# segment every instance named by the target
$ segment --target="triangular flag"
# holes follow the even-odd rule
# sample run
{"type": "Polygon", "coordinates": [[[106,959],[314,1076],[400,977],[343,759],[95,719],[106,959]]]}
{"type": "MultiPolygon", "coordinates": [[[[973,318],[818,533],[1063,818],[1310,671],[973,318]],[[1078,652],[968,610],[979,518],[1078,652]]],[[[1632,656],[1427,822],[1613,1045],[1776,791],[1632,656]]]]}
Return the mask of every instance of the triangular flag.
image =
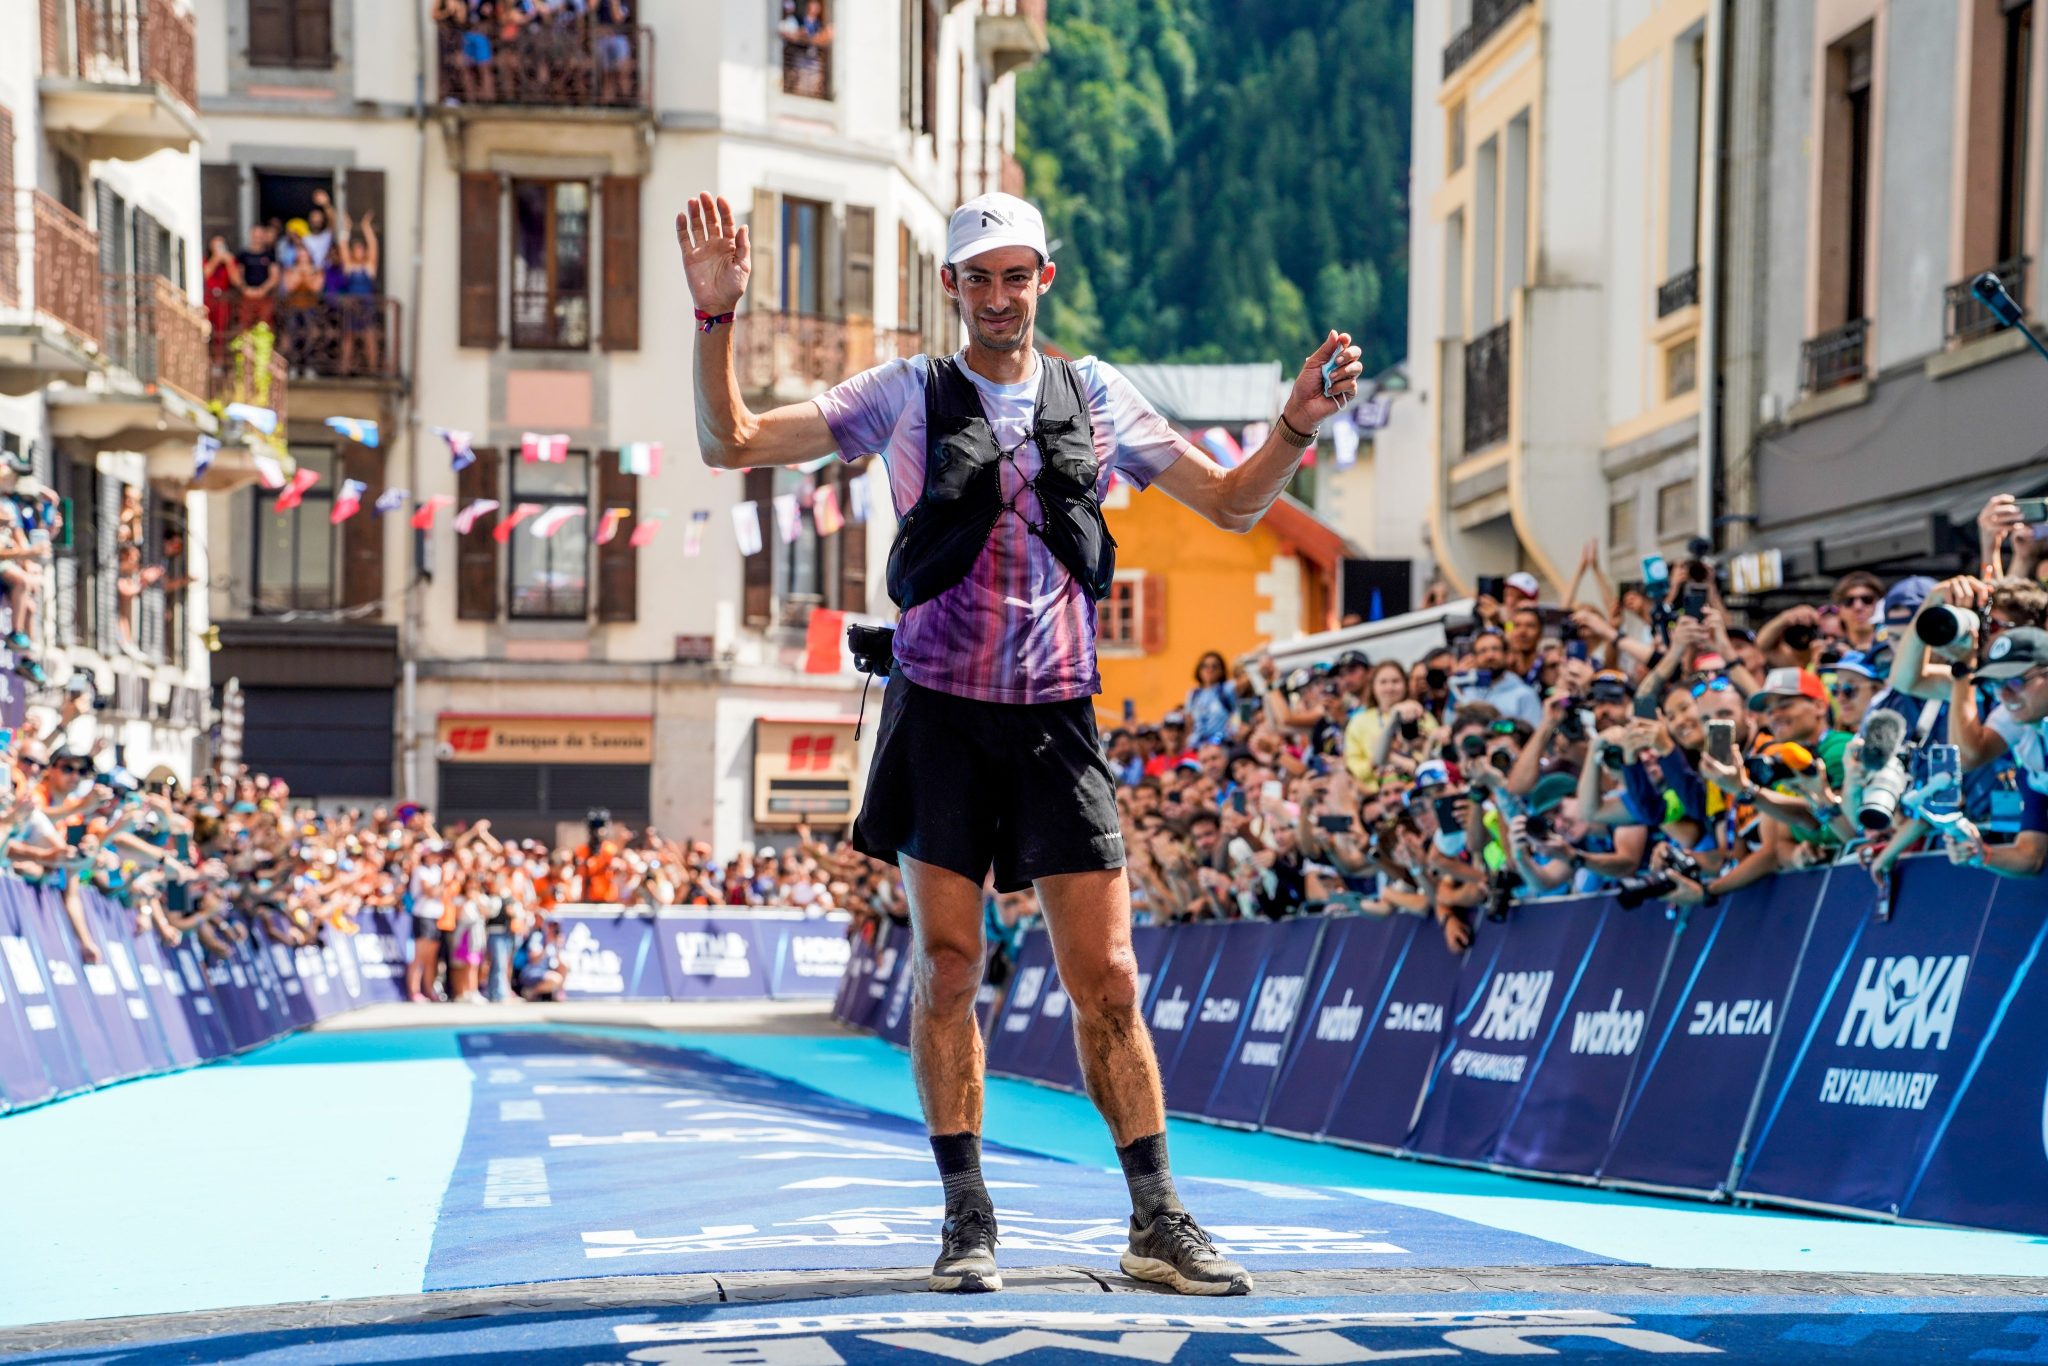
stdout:
{"type": "Polygon", "coordinates": [[[520,503],[515,505],[505,517],[501,518],[492,533],[495,540],[502,544],[508,542],[513,530],[521,523],[540,514],[543,506],[535,503],[520,503]]]}
{"type": "Polygon", "coordinates": [[[657,536],[663,522],[657,517],[640,519],[629,539],[629,545],[636,548],[648,545],[657,536]]]}
{"type": "Polygon", "coordinates": [[[522,436],[522,460],[526,462],[560,463],[566,461],[569,438],[566,434],[540,434],[525,431],[522,436]]]}
{"type": "Polygon", "coordinates": [[[659,475],[663,446],[658,442],[634,442],[623,446],[619,452],[619,466],[621,473],[645,477],[655,477],[659,475]]]}
{"type": "Polygon", "coordinates": [[[472,446],[471,432],[434,426],[429,429],[442,438],[449,450],[453,470],[460,472],[474,463],[476,456],[472,446]]]}
{"type": "Polygon", "coordinates": [[[848,485],[848,515],[854,524],[865,524],[871,514],[871,483],[864,472],[855,476],[848,485]]]}
{"type": "Polygon", "coordinates": [[[1246,424],[1241,430],[1240,449],[1248,451],[1256,451],[1264,447],[1271,430],[1271,424],[1263,419],[1246,424]]]}
{"type": "Polygon", "coordinates": [[[733,505],[732,514],[737,544],[743,556],[750,557],[763,549],[759,504],[752,500],[745,500],[733,505]]]}
{"type": "Polygon", "coordinates": [[[251,459],[258,473],[260,481],[266,489],[278,489],[284,487],[286,480],[281,466],[275,458],[259,451],[252,452],[251,459]]]}
{"type": "Polygon", "coordinates": [[[351,518],[360,510],[362,497],[368,486],[364,481],[347,478],[337,494],[330,512],[330,524],[338,524],[351,518]]]}
{"type": "Polygon", "coordinates": [[[1243,450],[1226,429],[1219,426],[1213,426],[1200,433],[1201,442],[1225,468],[1233,468],[1243,461],[1243,450]]]}
{"type": "Polygon", "coordinates": [[[438,511],[442,508],[453,504],[455,500],[453,495],[435,494],[420,504],[411,519],[411,525],[414,529],[423,530],[431,529],[438,511]]]}
{"type": "Polygon", "coordinates": [[[275,510],[281,512],[297,508],[301,504],[304,494],[318,482],[320,477],[318,471],[308,468],[302,468],[295,471],[290,481],[279,493],[275,503],[275,510]]]}
{"type": "Polygon", "coordinates": [[[409,495],[405,488],[388,488],[376,498],[373,508],[375,515],[380,516],[403,507],[409,495]]]}
{"type": "Polygon", "coordinates": [[[195,440],[194,453],[194,467],[193,476],[195,480],[204,476],[221,447],[221,442],[215,437],[202,434],[195,440]]]}
{"type": "Polygon", "coordinates": [[[455,518],[455,528],[459,534],[469,534],[477,521],[482,517],[496,510],[500,505],[497,500],[485,498],[477,498],[462,509],[455,518]]]}
{"type": "Polygon", "coordinates": [[[224,416],[246,423],[267,435],[274,435],[277,427],[277,414],[274,409],[236,402],[227,404],[223,410],[224,416]]]}
{"type": "Polygon", "coordinates": [[[693,511],[686,527],[683,552],[686,557],[697,557],[701,550],[703,538],[710,516],[709,510],[699,509],[693,511]]]}
{"type": "Polygon", "coordinates": [[[784,494],[773,497],[773,508],[780,536],[785,544],[795,542],[801,535],[801,511],[795,494],[784,494]]]}
{"type": "Polygon", "coordinates": [[[621,523],[632,514],[632,509],[623,507],[616,507],[605,510],[594,542],[600,545],[609,544],[615,537],[621,523]]]}
{"type": "Polygon", "coordinates": [[[844,611],[814,607],[809,616],[806,629],[806,650],[803,671],[809,673],[839,673],[844,659],[842,655],[846,615],[844,611]]]}
{"type": "Polygon", "coordinates": [[[844,519],[841,513],[836,488],[830,485],[816,491],[813,501],[812,512],[817,531],[820,536],[831,536],[843,527],[844,519]]]}
{"type": "Polygon", "coordinates": [[[585,515],[586,509],[579,505],[564,505],[548,509],[533,520],[529,530],[533,536],[544,539],[551,538],[570,520],[585,515]]]}
{"type": "Polygon", "coordinates": [[[344,417],[328,417],[323,424],[340,435],[366,448],[377,448],[380,443],[380,432],[378,424],[373,421],[344,417]]]}

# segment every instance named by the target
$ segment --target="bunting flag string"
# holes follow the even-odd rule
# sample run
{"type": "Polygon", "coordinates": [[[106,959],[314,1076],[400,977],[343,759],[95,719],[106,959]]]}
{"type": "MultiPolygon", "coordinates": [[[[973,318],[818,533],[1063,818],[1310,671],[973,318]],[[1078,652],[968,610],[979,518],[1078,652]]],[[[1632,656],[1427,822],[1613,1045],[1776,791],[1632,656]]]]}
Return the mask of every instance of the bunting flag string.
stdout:
{"type": "Polygon", "coordinates": [[[603,545],[608,544],[614,539],[622,522],[632,515],[632,509],[624,507],[614,507],[606,510],[601,521],[595,540],[596,544],[603,545]]]}
{"type": "Polygon", "coordinates": [[[782,494],[774,497],[772,503],[779,533],[784,544],[794,543],[801,535],[801,511],[795,494],[782,494]]]}
{"type": "Polygon", "coordinates": [[[661,528],[662,520],[658,515],[642,519],[637,524],[629,539],[629,545],[634,548],[643,547],[651,543],[661,528]]]}
{"type": "Polygon", "coordinates": [[[523,502],[517,504],[500,520],[492,532],[494,539],[501,544],[509,542],[512,532],[522,523],[540,514],[543,509],[541,504],[523,502]]]}
{"type": "Polygon", "coordinates": [[[812,513],[817,532],[821,537],[836,534],[844,525],[844,519],[840,510],[836,488],[828,485],[816,491],[813,502],[812,513]]]}
{"type": "Polygon", "coordinates": [[[633,442],[621,447],[619,453],[619,469],[622,474],[658,478],[663,450],[662,442],[633,442]]]}
{"type": "Polygon", "coordinates": [[[295,471],[290,480],[279,492],[275,504],[275,511],[282,512],[299,507],[305,494],[320,480],[318,472],[309,468],[302,468],[295,471]]]}
{"type": "Polygon", "coordinates": [[[732,517],[737,545],[743,557],[751,557],[763,549],[759,504],[753,500],[743,500],[732,507],[732,517]]]}
{"type": "Polygon", "coordinates": [[[403,488],[389,488],[379,495],[373,505],[374,515],[380,517],[387,513],[402,509],[409,498],[409,491],[403,488]]]}
{"type": "Polygon", "coordinates": [[[685,531],[683,553],[686,558],[695,558],[700,554],[704,535],[710,516],[709,510],[698,509],[691,512],[685,531]]]}
{"type": "Polygon", "coordinates": [[[540,434],[526,431],[522,436],[521,452],[523,462],[562,463],[567,459],[569,437],[565,434],[540,434]]]}
{"type": "Polygon", "coordinates": [[[193,478],[195,481],[205,475],[223,445],[218,438],[208,435],[200,434],[195,441],[193,478]]]}
{"type": "Polygon", "coordinates": [[[585,515],[586,508],[575,505],[564,505],[551,508],[534,518],[528,530],[535,538],[550,539],[570,521],[585,515]]]}
{"type": "Polygon", "coordinates": [[[1198,434],[1202,445],[1226,468],[1233,468],[1244,459],[1243,449],[1224,427],[1212,426],[1198,434]]]}
{"type": "Polygon", "coordinates": [[[278,419],[275,410],[245,403],[233,402],[224,406],[223,415],[253,427],[267,436],[275,435],[278,419]]]}
{"type": "Polygon", "coordinates": [[[330,524],[339,524],[354,516],[360,510],[362,497],[368,488],[366,482],[354,479],[346,479],[336,496],[330,515],[330,524]]]}
{"type": "Polygon", "coordinates": [[[337,416],[325,418],[324,425],[345,438],[367,448],[378,448],[380,444],[380,429],[375,421],[337,416]]]}
{"type": "Polygon", "coordinates": [[[472,436],[471,432],[430,425],[430,430],[443,440],[449,451],[452,469],[459,473],[475,462],[476,455],[472,445],[472,436]]]}
{"type": "Polygon", "coordinates": [[[274,457],[259,451],[254,451],[251,458],[263,487],[270,490],[279,489],[285,487],[286,479],[280,464],[274,457]]]}
{"type": "Polygon", "coordinates": [[[455,517],[455,528],[458,534],[469,534],[477,521],[500,506],[498,500],[478,497],[462,509],[455,517]]]}
{"type": "Polygon", "coordinates": [[[454,496],[446,494],[434,494],[420,504],[411,519],[411,526],[418,530],[428,530],[432,528],[437,512],[455,502],[454,496]]]}

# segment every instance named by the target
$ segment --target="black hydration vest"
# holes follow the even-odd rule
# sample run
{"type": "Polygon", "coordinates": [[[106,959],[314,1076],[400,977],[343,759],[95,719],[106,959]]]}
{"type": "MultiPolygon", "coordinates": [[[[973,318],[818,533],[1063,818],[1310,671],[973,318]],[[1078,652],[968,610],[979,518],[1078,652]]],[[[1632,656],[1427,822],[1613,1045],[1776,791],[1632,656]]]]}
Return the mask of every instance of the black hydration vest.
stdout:
{"type": "MultiPolygon", "coordinates": [[[[936,597],[969,575],[1000,517],[1007,512],[1024,520],[1024,512],[1002,496],[1000,465],[1017,454],[1000,449],[975,387],[954,357],[933,358],[926,393],[926,466],[923,492],[899,526],[887,563],[888,593],[902,611],[936,597]]],[[[1115,544],[1106,527],[1095,490],[1099,468],[1085,393],[1071,366],[1061,359],[1040,355],[1040,387],[1030,435],[1044,457],[1041,471],[1026,485],[1037,494],[1043,521],[1024,524],[1046,544],[1094,601],[1107,595],[1115,571],[1115,544]]]]}

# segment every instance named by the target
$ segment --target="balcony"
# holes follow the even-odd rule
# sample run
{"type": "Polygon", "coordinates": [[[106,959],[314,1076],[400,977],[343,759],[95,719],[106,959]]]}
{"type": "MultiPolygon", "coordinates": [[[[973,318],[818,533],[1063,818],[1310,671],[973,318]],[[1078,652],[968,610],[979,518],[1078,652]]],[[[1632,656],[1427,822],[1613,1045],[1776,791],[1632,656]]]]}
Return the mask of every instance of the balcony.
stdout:
{"type": "Polygon", "coordinates": [[[921,340],[914,330],[882,329],[865,319],[839,319],[761,310],[741,314],[736,322],[734,363],[741,390],[747,395],[795,399],[810,397],[826,388],[886,360],[911,357],[921,350],[921,340]]]}
{"type": "Polygon", "coordinates": [[[1509,429],[1511,382],[1511,349],[1510,324],[1503,323],[1467,343],[1464,354],[1464,453],[1469,455],[1506,440],[1509,429]]]}
{"type": "Polygon", "coordinates": [[[184,150],[201,140],[197,117],[195,25],[192,16],[168,0],[40,0],[43,62],[40,88],[44,128],[76,138],[85,159],[137,160],[163,150],[184,150]]]}
{"type": "Polygon", "coordinates": [[[102,276],[101,311],[101,352],[109,365],[90,386],[59,386],[47,390],[51,434],[105,449],[152,453],[160,449],[182,448],[189,465],[192,438],[217,426],[207,406],[212,395],[207,358],[206,315],[169,281],[155,275],[102,276]]]}
{"type": "Polygon", "coordinates": [[[445,22],[438,29],[439,96],[443,106],[463,111],[512,113],[535,109],[649,115],[652,109],[653,33],[639,25],[601,25],[574,19],[563,22],[530,24],[510,40],[445,22]]]}
{"type": "Polygon", "coordinates": [[[17,195],[12,203],[0,205],[0,314],[0,351],[0,392],[20,395],[54,383],[81,384],[97,369],[100,334],[100,296],[97,234],[75,215],[44,193],[32,191],[17,195]]]}
{"type": "Polygon", "coordinates": [[[827,101],[833,98],[832,73],[834,51],[829,27],[815,36],[808,34],[791,19],[786,19],[781,29],[781,90],[786,95],[827,101]]]}
{"type": "Polygon", "coordinates": [[[377,386],[399,377],[400,301],[384,295],[322,295],[299,301],[289,297],[252,300],[228,294],[209,299],[208,310],[213,323],[212,358],[216,376],[224,371],[232,347],[260,321],[272,324],[280,374],[301,381],[365,382],[377,386]]]}
{"type": "Polygon", "coordinates": [[[1802,388],[1808,395],[1816,395],[1864,380],[1866,376],[1866,347],[1869,324],[1867,319],[1856,319],[1809,339],[1802,344],[1802,388]]]}
{"type": "Polygon", "coordinates": [[[1695,265],[1666,281],[1657,288],[1657,318],[1662,319],[1698,303],[1699,283],[1699,267],[1695,265]]]}
{"type": "MultiPolygon", "coordinates": [[[[1951,347],[1958,346],[2002,330],[2002,324],[1976,297],[1972,290],[1973,275],[1945,288],[1946,343],[1951,347]]],[[[2021,256],[1990,267],[1990,273],[1995,274],[2024,313],[2028,308],[2026,288],[2031,257],[2021,256]]]]}
{"type": "Polygon", "coordinates": [[[1443,76],[1446,81],[1469,61],[1493,34],[1497,32],[1515,13],[1526,6],[1531,0],[1473,0],[1471,18],[1467,26],[1453,37],[1443,50],[1443,76]]]}
{"type": "Polygon", "coordinates": [[[1049,51],[1046,30],[1046,0],[980,0],[975,32],[977,56],[990,69],[995,80],[1035,62],[1049,51]]]}

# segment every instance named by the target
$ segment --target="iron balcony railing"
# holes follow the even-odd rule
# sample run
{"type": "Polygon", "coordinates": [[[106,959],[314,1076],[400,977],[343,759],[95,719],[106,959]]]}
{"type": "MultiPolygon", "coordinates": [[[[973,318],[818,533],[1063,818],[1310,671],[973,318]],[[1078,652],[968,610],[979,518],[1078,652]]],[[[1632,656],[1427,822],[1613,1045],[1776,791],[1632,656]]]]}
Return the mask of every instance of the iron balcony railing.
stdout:
{"type": "Polygon", "coordinates": [[[1698,303],[1699,283],[1699,267],[1694,265],[1661,284],[1657,293],[1657,317],[1662,318],[1698,303]]]}
{"type": "Polygon", "coordinates": [[[126,370],[141,384],[172,389],[195,403],[205,404],[210,396],[207,350],[208,325],[203,309],[186,299],[173,283],[160,276],[126,274],[105,276],[102,344],[109,361],[126,370]]]}
{"type": "MultiPolygon", "coordinates": [[[[1973,276],[1945,288],[1946,340],[1952,345],[1964,343],[2000,330],[2003,325],[1975,295],[1972,289],[1973,276]]],[[[2026,284],[2031,257],[2020,256],[1991,267],[1991,273],[1995,274],[2024,313],[2027,307],[2026,284]]]]}
{"type": "Polygon", "coordinates": [[[19,193],[14,203],[0,206],[0,306],[20,308],[47,316],[84,341],[95,344],[100,341],[102,307],[97,233],[62,205],[38,190],[19,193]],[[24,244],[29,252],[26,274],[30,293],[22,295],[24,244]]]}
{"type": "Polygon", "coordinates": [[[605,25],[578,18],[530,22],[506,37],[501,28],[484,28],[444,22],[438,27],[439,91],[444,106],[517,106],[590,109],[629,109],[650,107],[653,64],[653,32],[642,25],[605,25]]]}
{"type": "Polygon", "coordinates": [[[787,385],[832,385],[882,361],[915,356],[921,348],[919,335],[913,330],[879,328],[864,319],[841,319],[763,310],[740,314],[735,331],[735,365],[743,392],[765,393],[787,385]]]}
{"type": "Polygon", "coordinates": [[[216,372],[223,368],[229,345],[261,320],[272,323],[276,350],[287,374],[302,378],[343,379],[390,379],[399,375],[400,302],[385,295],[326,294],[298,300],[292,297],[256,299],[241,297],[230,290],[207,301],[214,328],[212,351],[216,372]]]}
{"type": "Polygon", "coordinates": [[[98,82],[138,84],[159,83],[188,107],[197,109],[195,24],[192,15],[168,0],[41,0],[43,74],[98,82]]]}
{"type": "Polygon", "coordinates": [[[1511,373],[1511,348],[1510,325],[1506,321],[1467,343],[1464,355],[1465,388],[1464,397],[1464,451],[1469,454],[1506,440],[1509,428],[1511,373]]]}
{"type": "Polygon", "coordinates": [[[833,50],[829,43],[813,42],[802,36],[785,36],[782,40],[781,65],[782,89],[785,94],[823,100],[832,99],[832,78],[833,50]]]}
{"type": "Polygon", "coordinates": [[[1809,339],[1802,344],[1802,386],[1807,393],[1816,394],[1859,381],[1867,377],[1866,346],[1869,323],[1867,319],[1856,319],[1809,339]]]}
{"type": "Polygon", "coordinates": [[[1453,37],[1443,50],[1443,77],[1447,80],[1473,57],[1479,48],[1519,10],[1531,0],[1473,0],[1471,18],[1467,26],[1453,37]]]}

